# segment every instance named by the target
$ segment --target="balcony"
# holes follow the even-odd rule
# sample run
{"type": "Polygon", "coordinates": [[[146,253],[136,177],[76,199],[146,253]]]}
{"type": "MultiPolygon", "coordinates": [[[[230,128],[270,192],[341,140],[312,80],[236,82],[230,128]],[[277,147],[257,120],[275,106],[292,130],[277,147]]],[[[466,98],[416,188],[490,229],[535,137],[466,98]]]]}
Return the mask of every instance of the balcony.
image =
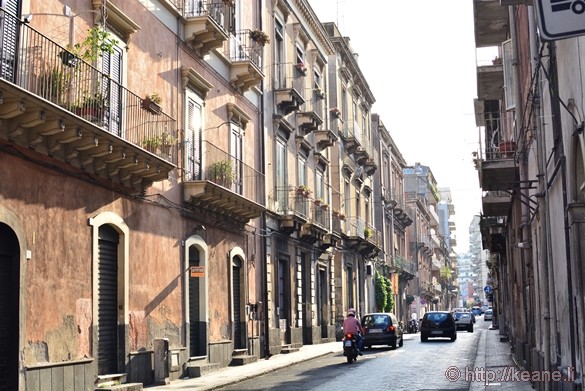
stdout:
{"type": "Polygon", "coordinates": [[[482,208],[484,216],[508,216],[509,211],[512,204],[512,198],[510,193],[506,191],[489,191],[485,192],[482,198],[482,208]]]}
{"type": "Polygon", "coordinates": [[[369,158],[364,162],[363,166],[365,171],[368,176],[372,176],[376,171],[378,167],[378,166],[373,158],[369,158]]]}
{"type": "Polygon", "coordinates": [[[366,223],[360,218],[351,218],[346,219],[345,230],[345,235],[348,246],[368,257],[375,257],[381,251],[383,246],[381,233],[372,226],[366,223]]]}
{"type": "Polygon", "coordinates": [[[475,42],[477,48],[494,46],[498,46],[508,38],[508,28],[509,24],[508,7],[502,6],[499,0],[473,0],[475,35],[475,42]]]}
{"type": "Polygon", "coordinates": [[[310,219],[300,227],[299,238],[304,241],[312,244],[318,241],[323,243],[325,236],[329,231],[330,215],[328,207],[319,205],[316,205],[313,201],[311,209],[310,219]]]}
{"type": "Polygon", "coordinates": [[[492,217],[484,217],[482,216],[480,220],[480,230],[482,237],[482,245],[483,249],[486,249],[493,253],[505,254],[506,250],[506,238],[504,220],[505,219],[492,217]]]}
{"type": "Polygon", "coordinates": [[[354,153],[361,144],[360,140],[361,136],[361,129],[356,121],[350,120],[343,124],[343,131],[340,135],[343,142],[343,145],[346,150],[348,154],[354,153]]]}
{"type": "Polygon", "coordinates": [[[338,140],[338,138],[332,130],[328,129],[326,130],[316,130],[314,133],[313,131],[315,144],[317,147],[318,153],[329,147],[333,146],[338,140]]]}
{"type": "Polygon", "coordinates": [[[302,92],[305,90],[305,77],[300,76],[294,67],[292,63],[275,64],[274,91],[274,102],[277,109],[283,116],[299,110],[301,105],[305,104],[305,99],[302,92]]]}
{"type": "Polygon", "coordinates": [[[255,41],[250,38],[250,30],[246,29],[235,33],[235,35],[231,35],[229,42],[224,43],[224,51],[228,57],[231,63],[230,70],[230,81],[236,89],[243,93],[254,87],[258,87],[264,78],[264,74],[262,68],[264,45],[255,41]]]}
{"type": "Polygon", "coordinates": [[[299,230],[302,225],[308,222],[311,217],[312,209],[312,201],[308,192],[304,193],[296,190],[291,186],[286,186],[282,187],[277,187],[273,193],[268,196],[268,209],[278,216],[279,224],[279,229],[282,233],[289,234],[299,230]]]}
{"type": "Polygon", "coordinates": [[[202,158],[204,165],[202,170],[195,169],[191,172],[201,172],[184,183],[184,201],[188,204],[227,218],[241,224],[245,224],[251,219],[259,217],[264,210],[264,175],[246,164],[241,160],[225,152],[208,142],[203,142],[203,148],[204,152],[202,158]]]}
{"type": "Polygon", "coordinates": [[[490,63],[478,64],[476,69],[477,73],[477,92],[478,100],[482,101],[491,100],[499,100],[503,98],[504,88],[504,79],[503,64],[500,58],[494,60],[490,63]]]}
{"type": "Polygon", "coordinates": [[[209,0],[207,1],[188,1],[184,3],[185,7],[184,13],[185,21],[185,40],[200,56],[204,56],[214,49],[221,48],[229,38],[229,33],[233,28],[232,23],[235,10],[235,5],[230,5],[225,2],[217,2],[209,0]]]}
{"type": "Polygon", "coordinates": [[[410,260],[398,255],[394,257],[394,264],[400,273],[400,278],[401,278],[407,281],[415,277],[417,270],[417,265],[411,260],[410,260]]]}
{"type": "Polygon", "coordinates": [[[154,182],[166,179],[177,163],[177,133],[175,121],[161,110],[153,112],[143,108],[143,99],[112,80],[109,75],[101,72],[9,14],[4,12],[5,23],[0,24],[0,36],[15,36],[20,39],[13,47],[5,46],[3,54],[4,61],[0,73],[0,139],[14,144],[27,154],[34,151],[71,166],[97,181],[108,183],[117,183],[139,193],[154,182]],[[156,147],[147,151],[148,140],[156,142],[156,147]]]}
{"type": "Polygon", "coordinates": [[[512,151],[516,149],[515,144],[511,144],[503,148],[501,146],[495,147],[489,147],[485,149],[485,158],[480,161],[479,173],[480,185],[482,189],[486,191],[497,190],[505,190],[514,188],[518,184],[519,178],[519,170],[512,151]]]}

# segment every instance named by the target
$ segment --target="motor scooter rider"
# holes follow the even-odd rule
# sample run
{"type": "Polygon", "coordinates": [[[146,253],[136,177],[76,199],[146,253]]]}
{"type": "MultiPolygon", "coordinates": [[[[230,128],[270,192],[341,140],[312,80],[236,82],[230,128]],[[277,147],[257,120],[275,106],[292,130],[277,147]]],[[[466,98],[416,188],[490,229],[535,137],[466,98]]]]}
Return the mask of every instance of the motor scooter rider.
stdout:
{"type": "Polygon", "coordinates": [[[347,311],[347,316],[344,320],[343,325],[343,329],[344,333],[350,333],[356,336],[357,347],[358,349],[358,353],[361,357],[363,348],[362,334],[364,333],[364,330],[360,323],[360,321],[356,318],[356,314],[355,309],[351,308],[347,311]]]}

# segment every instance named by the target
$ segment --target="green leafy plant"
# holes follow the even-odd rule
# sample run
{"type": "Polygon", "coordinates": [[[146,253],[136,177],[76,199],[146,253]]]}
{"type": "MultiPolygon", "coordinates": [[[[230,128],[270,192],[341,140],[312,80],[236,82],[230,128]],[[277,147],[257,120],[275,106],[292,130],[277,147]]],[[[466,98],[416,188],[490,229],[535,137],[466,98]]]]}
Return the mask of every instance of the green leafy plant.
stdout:
{"type": "Polygon", "coordinates": [[[392,285],[391,281],[388,279],[386,279],[386,286],[385,284],[386,292],[386,305],[384,309],[385,312],[394,312],[394,305],[395,305],[393,292],[392,285]]]}
{"type": "Polygon", "coordinates": [[[372,236],[373,232],[371,228],[366,227],[365,229],[364,227],[364,237],[365,239],[369,239],[372,236]]]}
{"type": "MultiPolygon", "coordinates": [[[[87,62],[91,62],[97,60],[103,52],[111,54],[114,53],[114,48],[118,42],[117,40],[111,38],[111,34],[100,26],[95,26],[88,29],[85,39],[79,43],[66,47],[69,52],[87,62]]],[[[62,53],[61,57],[64,62],[66,61],[71,62],[71,56],[62,53]]]]}
{"type": "Polygon", "coordinates": [[[376,270],[374,280],[375,298],[375,302],[377,310],[382,311],[386,308],[387,304],[386,278],[377,271],[376,270]]]}
{"type": "Polygon", "coordinates": [[[266,45],[266,44],[270,43],[270,40],[268,35],[263,31],[258,29],[253,29],[255,30],[250,30],[249,35],[250,39],[255,42],[262,46],[266,45]]]}
{"type": "Polygon", "coordinates": [[[214,163],[210,165],[208,171],[209,179],[216,183],[225,187],[230,187],[235,179],[235,174],[231,160],[222,160],[214,163]]]}

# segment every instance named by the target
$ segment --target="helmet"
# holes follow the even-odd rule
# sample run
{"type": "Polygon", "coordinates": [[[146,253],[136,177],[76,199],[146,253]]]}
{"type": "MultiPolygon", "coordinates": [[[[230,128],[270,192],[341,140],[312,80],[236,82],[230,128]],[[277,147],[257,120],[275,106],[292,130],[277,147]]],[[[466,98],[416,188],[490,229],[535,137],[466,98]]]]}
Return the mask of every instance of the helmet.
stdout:
{"type": "Polygon", "coordinates": [[[350,316],[354,316],[354,318],[356,313],[355,309],[351,308],[348,311],[347,315],[350,316]]]}

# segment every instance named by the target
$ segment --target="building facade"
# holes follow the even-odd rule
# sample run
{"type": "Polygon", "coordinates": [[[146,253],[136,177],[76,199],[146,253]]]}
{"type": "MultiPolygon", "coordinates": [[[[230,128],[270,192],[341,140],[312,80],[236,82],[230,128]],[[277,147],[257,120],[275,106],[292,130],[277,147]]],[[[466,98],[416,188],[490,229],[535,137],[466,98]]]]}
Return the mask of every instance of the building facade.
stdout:
{"type": "MultiPolygon", "coordinates": [[[[507,2],[474,0],[475,41],[477,49],[489,48],[495,53],[491,62],[477,64],[478,86],[476,105],[476,120],[481,132],[476,162],[483,194],[480,226],[484,248],[491,252],[488,260],[494,291],[494,312],[499,330],[514,345],[514,357],[529,370],[558,370],[570,375],[561,382],[535,382],[538,389],[582,389],[585,357],[583,349],[585,341],[582,331],[585,312],[583,296],[585,289],[583,246],[584,159],[582,113],[583,106],[580,44],[584,41],[580,34],[564,35],[559,38],[545,38],[541,16],[551,10],[537,8],[544,4],[525,1],[507,2]]],[[[579,10],[574,9],[560,15],[567,16],[579,10]]]]}

